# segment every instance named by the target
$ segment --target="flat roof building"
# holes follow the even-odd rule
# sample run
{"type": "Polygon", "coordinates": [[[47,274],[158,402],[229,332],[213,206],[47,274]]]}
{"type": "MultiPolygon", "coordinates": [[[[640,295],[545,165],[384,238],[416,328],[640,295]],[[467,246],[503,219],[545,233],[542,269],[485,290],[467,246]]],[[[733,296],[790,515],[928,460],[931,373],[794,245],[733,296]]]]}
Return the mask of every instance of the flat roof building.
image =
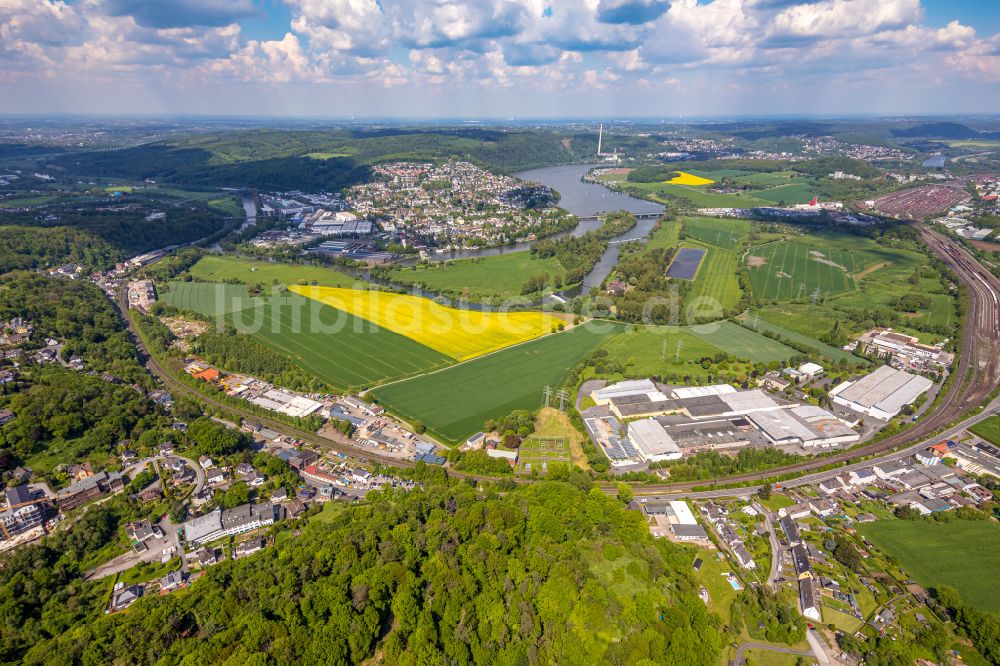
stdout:
{"type": "Polygon", "coordinates": [[[832,389],[831,394],[835,403],[882,420],[889,420],[897,415],[905,405],[912,403],[923,393],[930,389],[934,382],[929,379],[887,366],[881,366],[868,375],[854,382],[845,382],[832,389]]]}
{"type": "Polygon", "coordinates": [[[650,401],[665,400],[665,396],[650,379],[643,380],[628,380],[609,385],[601,389],[592,392],[590,397],[599,405],[603,405],[616,398],[645,395],[650,401]]]}
{"type": "Polygon", "coordinates": [[[644,460],[652,462],[681,459],[681,450],[662,426],[654,419],[650,418],[628,424],[627,435],[629,441],[644,460]]]}

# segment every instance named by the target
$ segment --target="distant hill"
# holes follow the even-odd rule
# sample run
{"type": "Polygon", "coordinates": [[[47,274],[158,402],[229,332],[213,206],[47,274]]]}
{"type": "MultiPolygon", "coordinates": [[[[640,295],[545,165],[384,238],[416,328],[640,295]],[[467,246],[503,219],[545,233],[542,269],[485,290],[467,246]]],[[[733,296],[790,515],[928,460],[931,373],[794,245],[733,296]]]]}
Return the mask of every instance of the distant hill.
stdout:
{"type": "Polygon", "coordinates": [[[950,122],[936,122],[932,123],[925,123],[904,129],[892,129],[893,136],[900,138],[929,138],[952,139],[956,140],[977,138],[984,139],[993,139],[1000,138],[1000,132],[979,132],[962,124],[950,122]]]}
{"type": "Polygon", "coordinates": [[[397,159],[430,161],[451,158],[467,159],[505,172],[575,161],[596,151],[596,136],[582,135],[568,136],[554,132],[504,131],[481,129],[438,130],[321,131],[256,130],[231,132],[151,143],[122,150],[103,151],[57,158],[51,164],[66,172],[83,176],[149,179],[180,185],[223,187],[249,187],[264,190],[336,190],[367,180],[370,164],[397,159]]]}

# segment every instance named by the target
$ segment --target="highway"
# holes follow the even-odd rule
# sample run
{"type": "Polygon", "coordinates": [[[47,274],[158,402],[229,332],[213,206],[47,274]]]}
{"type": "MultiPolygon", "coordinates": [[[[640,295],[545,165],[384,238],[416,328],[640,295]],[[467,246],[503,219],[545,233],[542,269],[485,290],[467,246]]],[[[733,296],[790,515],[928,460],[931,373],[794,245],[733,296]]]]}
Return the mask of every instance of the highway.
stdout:
{"type": "MultiPolygon", "coordinates": [[[[960,427],[936,434],[934,433],[982,404],[1000,382],[1000,282],[955,242],[917,223],[921,236],[933,252],[952,269],[967,291],[967,305],[960,350],[952,372],[953,380],[935,409],[907,430],[874,443],[826,457],[805,460],[788,466],[710,480],[656,484],[636,487],[635,494],[645,496],[684,496],[696,498],[747,496],[759,488],[754,482],[777,476],[813,470],[861,458],[889,454],[880,459],[905,456],[959,431],[960,427]],[[715,484],[750,484],[740,489],[696,491],[692,488],[715,484]]],[[[203,403],[262,424],[280,433],[365,461],[371,461],[398,467],[413,467],[414,462],[383,455],[376,451],[362,448],[347,438],[334,440],[303,431],[282,422],[231,406],[199,392],[176,379],[146,350],[127,312],[127,297],[124,284],[117,293],[117,304],[132,334],[143,362],[171,391],[189,396],[203,403]]],[[[828,471],[811,474],[783,484],[788,487],[814,483],[855,467],[870,465],[878,461],[870,459],[828,471]]],[[[995,404],[961,425],[970,425],[997,411],[995,404]]],[[[488,480],[494,478],[449,470],[450,475],[488,480]]],[[[613,494],[616,490],[614,483],[601,485],[603,490],[613,494]]]]}

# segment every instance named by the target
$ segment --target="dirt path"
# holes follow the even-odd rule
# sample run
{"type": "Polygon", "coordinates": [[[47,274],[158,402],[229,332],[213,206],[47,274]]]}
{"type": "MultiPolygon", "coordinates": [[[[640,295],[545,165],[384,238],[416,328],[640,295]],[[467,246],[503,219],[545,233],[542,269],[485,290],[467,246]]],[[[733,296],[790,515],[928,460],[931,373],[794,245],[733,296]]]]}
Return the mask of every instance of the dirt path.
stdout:
{"type": "Polygon", "coordinates": [[[887,261],[885,262],[880,262],[872,265],[859,272],[852,275],[852,277],[856,282],[881,269],[888,266],[892,263],[887,261]]]}

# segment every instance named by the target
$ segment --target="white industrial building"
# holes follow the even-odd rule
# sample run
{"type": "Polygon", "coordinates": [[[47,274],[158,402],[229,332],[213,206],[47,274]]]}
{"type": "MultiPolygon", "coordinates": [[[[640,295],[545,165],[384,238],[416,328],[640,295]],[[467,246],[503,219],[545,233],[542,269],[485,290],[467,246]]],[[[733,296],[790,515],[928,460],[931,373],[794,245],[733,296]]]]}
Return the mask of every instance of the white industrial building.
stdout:
{"type": "Polygon", "coordinates": [[[637,396],[644,396],[651,402],[666,401],[666,397],[650,379],[643,380],[628,380],[609,385],[601,389],[592,392],[591,396],[597,405],[607,405],[612,399],[637,396]]]}
{"type": "Polygon", "coordinates": [[[887,366],[881,366],[870,374],[854,382],[843,382],[831,391],[834,403],[882,420],[889,420],[897,415],[904,406],[913,402],[934,384],[931,380],[887,366]]]}
{"type": "Polygon", "coordinates": [[[671,391],[671,398],[676,399],[682,399],[712,396],[717,396],[736,393],[736,389],[732,386],[727,384],[718,385],[687,387],[679,387],[671,391]]]}
{"type": "Polygon", "coordinates": [[[633,422],[628,425],[627,436],[628,440],[643,459],[648,462],[655,462],[680,459],[682,454],[680,449],[660,423],[652,418],[633,422]]]}

